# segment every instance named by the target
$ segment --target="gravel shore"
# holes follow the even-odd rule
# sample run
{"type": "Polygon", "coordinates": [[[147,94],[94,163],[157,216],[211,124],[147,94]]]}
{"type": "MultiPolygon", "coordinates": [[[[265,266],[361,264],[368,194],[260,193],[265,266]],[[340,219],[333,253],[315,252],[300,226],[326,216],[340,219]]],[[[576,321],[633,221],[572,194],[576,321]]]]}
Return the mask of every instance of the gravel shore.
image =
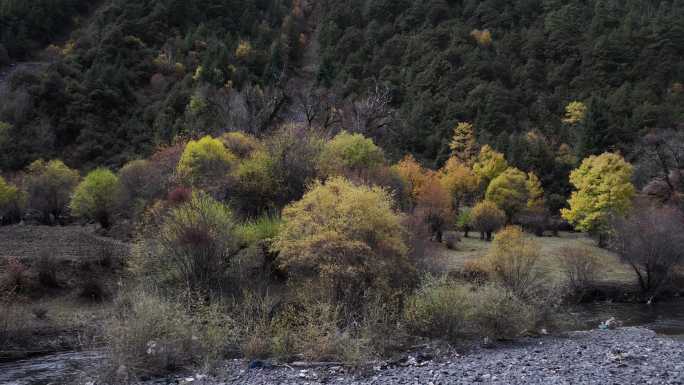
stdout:
{"type": "Polygon", "coordinates": [[[562,337],[529,338],[518,342],[493,348],[475,347],[462,354],[454,353],[423,362],[412,357],[401,365],[388,365],[373,368],[363,375],[353,374],[340,367],[308,368],[291,368],[283,367],[248,369],[243,362],[235,361],[227,363],[225,378],[208,378],[201,375],[179,378],[170,383],[176,384],[213,385],[330,384],[351,385],[374,384],[378,385],[405,384],[437,385],[444,384],[626,384],[684,384],[684,341],[657,336],[654,332],[641,328],[622,328],[617,330],[574,332],[562,337]]]}

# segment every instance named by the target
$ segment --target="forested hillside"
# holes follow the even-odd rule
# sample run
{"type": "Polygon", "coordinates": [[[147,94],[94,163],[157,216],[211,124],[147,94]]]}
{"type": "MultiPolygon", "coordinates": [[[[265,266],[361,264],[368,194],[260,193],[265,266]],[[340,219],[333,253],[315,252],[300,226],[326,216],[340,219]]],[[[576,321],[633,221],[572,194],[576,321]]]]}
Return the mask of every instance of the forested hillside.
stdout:
{"type": "Polygon", "coordinates": [[[0,65],[4,65],[11,59],[24,59],[36,50],[42,48],[58,36],[79,23],[79,18],[89,10],[98,1],[80,0],[1,0],[0,5],[0,65]]]}
{"type": "MultiPolygon", "coordinates": [[[[328,130],[360,131],[376,140],[396,159],[409,152],[433,166],[440,166],[449,155],[449,140],[457,121],[473,122],[478,141],[505,153],[512,165],[538,174],[547,188],[567,175],[569,161],[613,149],[630,156],[636,139],[650,127],[677,128],[684,120],[684,1],[618,0],[429,1],[355,0],[315,2],[279,0],[206,0],[191,2],[178,0],[104,1],[85,25],[75,30],[68,41],[48,49],[58,59],[45,74],[21,73],[13,78],[0,113],[0,170],[19,170],[36,158],[63,157],[70,166],[89,169],[98,165],[117,166],[180,138],[240,129],[260,136],[291,117],[328,130]],[[302,72],[303,53],[316,60],[317,82],[292,83],[302,72]],[[575,100],[579,118],[566,117],[566,107],[575,100]]],[[[1,1],[1,43],[12,58],[19,59],[48,42],[93,3],[73,0],[32,2],[1,1]]],[[[567,194],[567,184],[551,188],[567,194]]]]}
{"type": "MultiPolygon", "coordinates": [[[[210,0],[190,2],[178,0],[154,0],[136,1],[115,0],[104,3],[86,26],[75,31],[69,41],[58,47],[50,47],[60,58],[45,74],[19,73],[10,82],[10,92],[0,112],[0,119],[6,123],[1,140],[0,169],[16,169],[39,157],[65,156],[68,163],[80,168],[90,168],[100,164],[116,166],[127,160],[149,152],[157,145],[172,142],[176,136],[205,132],[224,126],[226,122],[216,123],[216,106],[237,105],[236,109],[250,110],[239,116],[244,120],[259,116],[271,100],[263,94],[271,92],[269,86],[277,82],[294,51],[293,47],[297,38],[297,9],[288,1],[236,1],[210,0]],[[215,103],[219,98],[226,103],[215,103]]],[[[35,42],[46,40],[46,30],[35,42]]],[[[14,2],[3,1],[3,10],[14,2]]],[[[234,128],[242,128],[246,125],[241,121],[234,128]]]]}
{"type": "Polygon", "coordinates": [[[349,0],[326,2],[326,13],[321,36],[323,61],[321,80],[342,87],[345,92],[361,92],[376,79],[388,85],[393,92],[393,103],[400,111],[400,122],[396,140],[405,149],[439,161],[449,156],[448,140],[457,121],[472,121],[476,127],[479,140],[505,151],[518,163],[528,146],[521,142],[528,131],[535,130],[546,136],[555,148],[562,142],[570,144],[582,156],[612,148],[626,150],[644,127],[668,127],[684,121],[684,102],[681,83],[684,79],[684,1],[601,0],[585,1],[532,0],[512,1],[488,0],[432,1],[349,0]],[[580,129],[562,124],[565,105],[572,100],[582,100],[588,107],[586,125],[580,129]]]}

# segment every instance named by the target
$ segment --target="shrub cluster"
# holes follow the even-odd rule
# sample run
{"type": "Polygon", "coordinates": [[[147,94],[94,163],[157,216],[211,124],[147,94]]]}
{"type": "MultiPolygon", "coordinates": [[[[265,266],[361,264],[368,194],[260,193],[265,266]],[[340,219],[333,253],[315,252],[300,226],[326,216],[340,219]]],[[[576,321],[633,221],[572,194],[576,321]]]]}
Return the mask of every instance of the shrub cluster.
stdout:
{"type": "Polygon", "coordinates": [[[537,321],[535,305],[526,302],[505,287],[495,284],[489,284],[482,286],[473,286],[443,278],[427,278],[419,289],[409,298],[405,311],[405,317],[408,328],[416,334],[428,337],[443,337],[453,341],[475,336],[481,336],[493,339],[510,339],[521,335],[521,333],[533,331],[537,321]]]}

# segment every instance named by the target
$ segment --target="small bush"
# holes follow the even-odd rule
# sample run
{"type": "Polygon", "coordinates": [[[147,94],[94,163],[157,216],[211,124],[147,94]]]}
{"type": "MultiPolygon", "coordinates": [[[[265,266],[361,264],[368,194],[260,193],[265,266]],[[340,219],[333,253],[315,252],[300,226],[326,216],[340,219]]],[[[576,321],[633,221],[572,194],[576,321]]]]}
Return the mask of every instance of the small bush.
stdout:
{"type": "Polygon", "coordinates": [[[448,249],[452,250],[456,250],[458,248],[458,244],[459,242],[460,244],[461,240],[460,234],[454,231],[448,231],[444,233],[443,239],[448,249]]]}
{"type": "Polygon", "coordinates": [[[381,166],[384,162],[384,155],[381,149],[374,144],[372,140],[367,138],[360,134],[351,134],[346,132],[342,132],[326,143],[321,154],[319,162],[322,174],[327,176],[342,175],[346,172],[357,174],[362,171],[381,166]]]}
{"type": "Polygon", "coordinates": [[[112,366],[119,377],[126,376],[115,380],[127,383],[139,376],[160,376],[190,367],[195,361],[199,343],[193,336],[193,328],[191,320],[179,305],[161,299],[144,291],[138,291],[119,300],[116,312],[105,327],[105,338],[112,362],[112,366]],[[123,366],[125,373],[120,372],[123,366]]]}
{"type": "Polygon", "coordinates": [[[187,144],[178,164],[177,173],[182,181],[194,186],[210,187],[218,181],[223,180],[230,170],[236,158],[224,145],[220,140],[207,136],[197,141],[191,141],[187,144]]]}
{"type": "Polygon", "coordinates": [[[21,221],[22,213],[25,203],[25,197],[24,193],[14,186],[7,183],[0,175],[0,225],[15,223],[21,221]]]}
{"type": "Polygon", "coordinates": [[[132,212],[131,217],[140,212],[152,200],[162,197],[168,187],[168,182],[160,169],[153,162],[146,160],[135,160],[124,165],[118,173],[121,186],[122,198],[122,207],[132,212]]]}
{"type": "Polygon", "coordinates": [[[57,272],[59,268],[57,261],[49,249],[44,249],[39,252],[39,255],[35,263],[34,268],[37,273],[39,283],[43,286],[49,288],[54,288],[60,286],[57,277],[57,272]]]}
{"type": "Polygon", "coordinates": [[[409,330],[419,335],[429,337],[445,337],[451,341],[455,341],[467,334],[467,324],[470,312],[471,288],[468,286],[449,281],[445,278],[436,279],[428,278],[417,292],[408,299],[405,310],[405,317],[409,330]]]}
{"type": "Polygon", "coordinates": [[[192,189],[185,187],[176,187],[168,193],[167,197],[167,201],[171,203],[172,205],[176,205],[188,202],[192,197],[192,189]]]}
{"type": "Polygon", "coordinates": [[[52,224],[56,221],[60,222],[68,206],[71,195],[80,178],[79,172],[68,167],[62,162],[58,160],[54,160],[47,162],[39,160],[32,163],[28,168],[25,183],[28,196],[28,207],[41,213],[43,224],[52,224]]]}
{"type": "Polygon", "coordinates": [[[77,187],[72,197],[70,205],[73,214],[77,216],[96,221],[105,229],[109,229],[111,225],[115,215],[119,209],[122,195],[121,185],[118,177],[108,169],[100,168],[89,173],[85,178],[77,187]]]}
{"type": "Polygon", "coordinates": [[[488,201],[480,202],[471,210],[471,221],[473,229],[481,232],[481,239],[490,241],[492,237],[492,233],[503,227],[506,222],[506,214],[493,203],[488,201]]]}
{"type": "Polygon", "coordinates": [[[248,134],[241,132],[231,132],[223,134],[219,139],[229,151],[240,159],[246,159],[255,151],[263,147],[263,146],[258,139],[248,134]]]}
{"type": "Polygon", "coordinates": [[[566,278],[569,287],[576,292],[590,287],[597,279],[601,269],[601,263],[599,257],[593,254],[588,248],[574,247],[565,247],[559,251],[560,257],[561,268],[566,278]]]}
{"type": "Polygon", "coordinates": [[[226,288],[227,280],[226,273],[232,259],[236,253],[239,241],[236,232],[236,227],[232,211],[225,205],[215,200],[205,193],[195,193],[189,202],[173,207],[169,210],[159,213],[143,231],[139,241],[134,248],[131,263],[133,271],[141,277],[154,277],[157,283],[168,288],[199,290],[218,292],[226,288]]]}
{"type": "Polygon", "coordinates": [[[485,336],[493,339],[511,339],[519,336],[526,331],[531,331],[535,328],[536,316],[534,306],[527,303],[522,300],[511,291],[503,287],[496,285],[488,285],[479,288],[473,297],[473,308],[471,316],[471,321],[478,331],[481,336],[485,336]]]}
{"type": "Polygon", "coordinates": [[[642,292],[655,295],[669,284],[675,270],[684,264],[684,231],[684,214],[678,208],[669,206],[659,207],[642,206],[636,208],[628,218],[615,218],[613,225],[612,248],[617,252],[621,260],[629,264],[634,271],[642,292]]]}
{"type": "Polygon", "coordinates": [[[545,277],[538,264],[540,257],[540,247],[537,242],[527,237],[519,227],[508,226],[497,234],[486,258],[491,278],[518,295],[529,299],[541,290],[545,277]]]}
{"type": "Polygon", "coordinates": [[[248,216],[252,216],[259,215],[273,209],[278,198],[279,184],[281,181],[280,176],[276,174],[275,169],[276,160],[266,151],[260,150],[255,152],[249,157],[241,161],[239,165],[234,169],[233,176],[235,182],[231,191],[231,200],[248,216]]]}
{"type": "Polygon", "coordinates": [[[484,282],[488,280],[490,275],[488,265],[482,260],[480,259],[466,260],[462,269],[462,275],[464,279],[470,282],[480,283],[484,282]]]}
{"type": "Polygon", "coordinates": [[[29,282],[28,279],[28,268],[18,257],[11,257],[7,259],[7,263],[4,275],[0,284],[6,290],[12,292],[18,292],[27,288],[29,282]]]}
{"type": "Polygon", "coordinates": [[[275,354],[285,359],[292,351],[290,346],[285,340],[275,344],[271,342],[274,337],[273,320],[273,316],[272,312],[276,304],[274,297],[267,295],[262,296],[252,292],[245,292],[241,302],[237,305],[237,310],[234,315],[236,322],[240,329],[239,332],[241,339],[239,344],[243,356],[249,359],[261,359],[269,357],[271,354],[275,354]]]}

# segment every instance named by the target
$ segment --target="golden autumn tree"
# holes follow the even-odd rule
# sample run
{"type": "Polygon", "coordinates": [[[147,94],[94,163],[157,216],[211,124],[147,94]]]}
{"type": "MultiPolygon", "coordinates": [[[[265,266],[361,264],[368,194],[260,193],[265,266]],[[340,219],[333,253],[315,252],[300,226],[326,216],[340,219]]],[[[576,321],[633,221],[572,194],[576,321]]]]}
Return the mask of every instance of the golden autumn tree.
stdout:
{"type": "Polygon", "coordinates": [[[412,275],[413,269],[408,259],[401,214],[394,210],[391,194],[379,187],[358,186],[343,177],[335,177],[325,182],[315,182],[301,200],[291,204],[284,209],[282,216],[284,222],[280,232],[273,245],[274,250],[279,252],[278,263],[289,275],[313,280],[322,286],[329,300],[355,306],[368,289],[382,290],[396,288],[412,275]]]}
{"type": "Polygon", "coordinates": [[[487,184],[510,167],[503,154],[496,151],[488,145],[484,145],[481,149],[479,154],[473,166],[474,173],[480,178],[481,182],[487,184]]]}
{"type": "Polygon", "coordinates": [[[230,152],[219,139],[212,138],[211,136],[206,136],[196,141],[190,141],[186,146],[177,167],[177,173],[181,180],[191,185],[203,185],[210,184],[213,180],[222,178],[226,176],[236,159],[235,155],[230,152]]]}
{"type": "Polygon", "coordinates": [[[15,186],[6,182],[4,178],[0,175],[0,225],[20,220],[21,218],[21,211],[25,203],[25,194],[15,186]]]}
{"type": "Polygon", "coordinates": [[[584,122],[587,112],[587,107],[584,102],[574,101],[568,104],[565,109],[565,115],[562,121],[566,124],[570,125],[574,125],[584,122]]]}
{"type": "Polygon", "coordinates": [[[474,129],[472,124],[467,122],[459,122],[455,128],[452,139],[450,143],[450,148],[452,152],[452,157],[467,165],[471,165],[477,155],[477,146],[474,129]]]}
{"type": "Polygon", "coordinates": [[[470,221],[473,229],[481,233],[481,239],[484,240],[490,241],[492,237],[492,233],[504,226],[506,221],[506,216],[505,212],[498,208],[497,205],[492,202],[484,201],[477,204],[470,212],[470,221]]]}
{"type": "Polygon", "coordinates": [[[421,190],[428,181],[428,172],[416,160],[412,155],[407,155],[403,160],[391,167],[399,176],[405,185],[409,196],[413,204],[416,202],[421,190]]]}
{"type": "Polygon", "coordinates": [[[69,206],[73,214],[78,217],[97,221],[103,228],[108,229],[112,224],[115,215],[120,207],[122,194],[122,187],[118,176],[108,169],[103,168],[99,168],[90,172],[75,189],[69,206]]]}
{"type": "Polygon", "coordinates": [[[485,196],[486,200],[494,203],[505,212],[509,221],[513,220],[513,217],[527,206],[529,194],[527,184],[528,182],[527,175],[523,172],[516,168],[509,168],[492,180],[487,189],[485,196]]]}
{"type": "Polygon", "coordinates": [[[624,215],[631,207],[635,189],[631,182],[633,167],[622,156],[612,153],[605,153],[598,156],[591,156],[585,159],[579,167],[570,174],[570,182],[575,188],[569,200],[569,208],[561,210],[562,217],[571,223],[579,230],[598,236],[600,246],[604,245],[608,229],[610,215],[624,215]]]}
{"type": "Polygon", "coordinates": [[[326,143],[325,144],[319,159],[319,165],[321,173],[327,176],[340,175],[349,172],[356,174],[379,167],[385,163],[384,153],[372,140],[360,134],[351,134],[347,132],[342,132],[326,143]]]}
{"type": "Polygon", "coordinates": [[[455,157],[451,157],[440,171],[439,174],[440,180],[443,186],[453,199],[454,205],[457,208],[466,203],[478,193],[480,180],[470,167],[455,157]]]}
{"type": "Polygon", "coordinates": [[[544,190],[541,183],[540,179],[533,172],[529,172],[527,175],[526,187],[528,196],[527,197],[527,208],[534,210],[543,210],[545,202],[544,201],[544,190]]]}
{"type": "Polygon", "coordinates": [[[42,220],[43,224],[52,224],[60,221],[66,211],[74,189],[79,182],[80,176],[78,171],[70,168],[59,160],[53,160],[46,162],[42,160],[36,160],[27,168],[26,173],[25,186],[28,200],[27,204],[29,209],[38,211],[42,216],[42,220]]]}
{"type": "Polygon", "coordinates": [[[444,188],[437,173],[429,173],[425,183],[418,192],[416,212],[425,222],[428,225],[430,232],[437,242],[441,242],[443,233],[449,223],[454,217],[453,200],[447,189],[444,188]]]}

